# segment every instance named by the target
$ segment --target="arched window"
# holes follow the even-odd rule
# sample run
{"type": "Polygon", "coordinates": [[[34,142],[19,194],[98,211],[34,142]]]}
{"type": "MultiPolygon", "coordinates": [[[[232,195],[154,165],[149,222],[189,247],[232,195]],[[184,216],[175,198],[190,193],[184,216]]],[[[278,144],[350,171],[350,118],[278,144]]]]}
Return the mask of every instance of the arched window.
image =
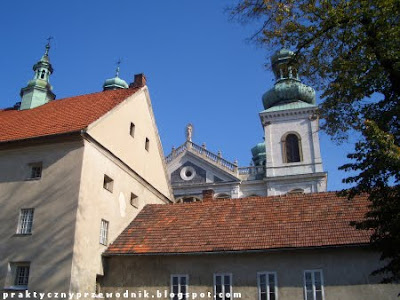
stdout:
{"type": "Polygon", "coordinates": [[[302,161],[302,157],[301,142],[299,136],[293,133],[289,133],[282,139],[283,153],[283,162],[288,163],[298,162],[302,161]]]}
{"type": "Polygon", "coordinates": [[[44,79],[45,74],[45,70],[42,70],[41,75],[41,79],[44,79]]]}

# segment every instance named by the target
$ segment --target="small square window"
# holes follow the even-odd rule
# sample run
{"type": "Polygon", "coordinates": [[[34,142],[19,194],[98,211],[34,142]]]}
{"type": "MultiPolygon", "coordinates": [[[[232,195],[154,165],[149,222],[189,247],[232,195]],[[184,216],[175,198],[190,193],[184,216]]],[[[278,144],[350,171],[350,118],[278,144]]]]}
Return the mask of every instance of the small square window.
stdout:
{"type": "Polygon", "coordinates": [[[147,138],[146,137],[145,144],[145,148],[148,152],[149,150],[149,148],[150,144],[149,146],[150,140],[147,138]]]}
{"type": "Polygon", "coordinates": [[[100,244],[105,245],[107,245],[108,235],[109,222],[103,219],[101,220],[100,237],[100,244]]]}
{"type": "Polygon", "coordinates": [[[31,234],[32,232],[33,219],[34,213],[34,209],[32,208],[28,208],[30,209],[21,209],[18,223],[17,230],[17,234],[22,234],[20,235],[27,234],[31,234]]]}
{"type": "Polygon", "coordinates": [[[104,177],[103,188],[109,191],[109,192],[113,192],[113,188],[114,180],[108,176],[106,175],[104,175],[104,177]]]}
{"type": "Polygon", "coordinates": [[[42,164],[41,162],[39,163],[33,163],[29,164],[30,170],[30,175],[29,179],[40,179],[42,175],[42,164]]]}
{"type": "Polygon", "coordinates": [[[134,123],[130,123],[130,134],[133,138],[135,134],[135,124],[134,123]]]}
{"type": "Polygon", "coordinates": [[[138,208],[139,204],[139,200],[138,196],[133,193],[131,193],[130,202],[130,203],[133,207],[138,208]]]}
{"type": "Polygon", "coordinates": [[[21,290],[28,289],[29,276],[30,272],[30,263],[28,262],[13,262],[9,263],[9,270],[6,279],[6,286],[5,284],[6,289],[10,289],[21,290]]]}

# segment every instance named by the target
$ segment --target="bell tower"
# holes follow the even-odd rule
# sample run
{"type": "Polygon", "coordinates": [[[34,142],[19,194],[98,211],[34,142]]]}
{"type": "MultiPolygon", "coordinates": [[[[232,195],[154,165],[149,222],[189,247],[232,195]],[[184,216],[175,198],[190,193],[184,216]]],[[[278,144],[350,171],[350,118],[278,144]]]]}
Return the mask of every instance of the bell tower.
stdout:
{"type": "Polygon", "coordinates": [[[20,110],[31,109],[40,106],[49,102],[50,101],[55,99],[56,95],[52,91],[52,87],[49,81],[50,76],[53,72],[53,69],[49,59],[50,41],[50,37],[46,46],[44,55],[42,57],[33,67],[34,74],[34,78],[28,82],[27,86],[21,89],[20,95],[22,98],[21,103],[20,110]]]}
{"type": "Polygon", "coordinates": [[[323,171],[318,132],[319,123],[314,89],[302,83],[299,78],[298,67],[295,61],[295,55],[291,50],[282,49],[271,56],[271,62],[276,81],[273,87],[262,96],[264,110],[259,115],[264,128],[266,153],[266,170],[265,179],[267,183],[268,195],[279,195],[289,193],[298,193],[321,192],[326,191],[327,179],[327,173],[323,171]]]}

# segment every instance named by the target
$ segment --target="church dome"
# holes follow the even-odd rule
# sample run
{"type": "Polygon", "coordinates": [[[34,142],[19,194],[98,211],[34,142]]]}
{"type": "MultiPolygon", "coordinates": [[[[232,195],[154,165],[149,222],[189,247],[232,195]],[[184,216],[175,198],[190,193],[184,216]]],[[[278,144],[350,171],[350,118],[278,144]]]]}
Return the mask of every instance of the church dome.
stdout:
{"type": "Polygon", "coordinates": [[[271,58],[271,64],[276,80],[274,87],[265,93],[262,97],[264,108],[267,109],[275,105],[299,101],[315,105],[316,101],[315,96],[315,90],[311,87],[301,83],[297,72],[298,68],[294,52],[284,48],[275,53],[271,58]]]}
{"type": "Polygon", "coordinates": [[[265,164],[266,156],[266,149],[265,142],[260,142],[262,143],[259,143],[251,149],[252,155],[253,156],[252,159],[254,163],[256,166],[263,165],[265,164]]]}
{"type": "Polygon", "coordinates": [[[266,92],[262,97],[264,108],[267,109],[279,103],[286,103],[298,101],[302,101],[311,104],[316,104],[315,94],[315,90],[311,87],[304,84],[298,81],[287,79],[285,80],[281,80],[276,83],[273,88],[266,92]]]}
{"type": "Polygon", "coordinates": [[[108,79],[104,82],[103,86],[103,90],[108,90],[121,89],[125,89],[129,87],[129,85],[122,79],[118,77],[113,77],[115,78],[108,79]]]}

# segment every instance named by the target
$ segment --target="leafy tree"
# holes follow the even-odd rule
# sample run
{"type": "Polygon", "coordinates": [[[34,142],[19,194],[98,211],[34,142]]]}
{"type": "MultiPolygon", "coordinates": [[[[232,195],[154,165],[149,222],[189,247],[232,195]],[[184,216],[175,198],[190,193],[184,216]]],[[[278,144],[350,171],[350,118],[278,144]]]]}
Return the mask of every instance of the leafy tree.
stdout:
{"type": "Polygon", "coordinates": [[[341,169],[357,171],[358,175],[346,179],[345,182],[354,183],[354,187],[344,193],[351,198],[358,194],[367,192],[371,202],[370,211],[363,222],[355,224],[356,228],[372,230],[371,243],[380,250],[387,264],[377,272],[386,274],[386,281],[400,280],[400,193],[399,189],[400,159],[400,32],[400,0],[242,0],[229,10],[232,16],[244,22],[255,21],[260,23],[260,28],[250,39],[270,49],[276,49],[282,46],[295,50],[296,55],[293,63],[301,62],[301,72],[308,82],[322,92],[321,98],[320,113],[324,121],[321,127],[337,141],[343,141],[350,130],[356,130],[362,133],[362,139],[356,144],[355,153],[348,155],[354,161],[341,169]]]}

